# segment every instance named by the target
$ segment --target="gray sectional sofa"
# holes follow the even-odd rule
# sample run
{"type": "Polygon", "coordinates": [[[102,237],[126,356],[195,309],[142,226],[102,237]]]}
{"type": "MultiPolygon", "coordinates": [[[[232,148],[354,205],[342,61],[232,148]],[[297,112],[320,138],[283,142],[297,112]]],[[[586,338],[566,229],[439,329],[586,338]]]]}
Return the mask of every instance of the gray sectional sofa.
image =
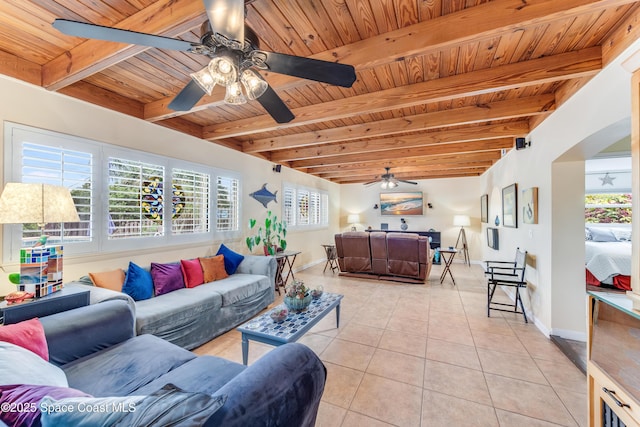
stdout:
{"type": "Polygon", "coordinates": [[[135,329],[137,335],[150,334],[157,336],[186,349],[192,349],[201,345],[249,319],[274,302],[275,277],[277,268],[277,263],[274,257],[246,255],[235,273],[226,278],[191,288],[183,288],[142,301],[135,301],[126,294],[90,285],[90,280],[81,280],[65,284],[66,287],[77,287],[91,291],[90,300],[91,304],[118,299],[125,300],[135,314],[135,329]]]}

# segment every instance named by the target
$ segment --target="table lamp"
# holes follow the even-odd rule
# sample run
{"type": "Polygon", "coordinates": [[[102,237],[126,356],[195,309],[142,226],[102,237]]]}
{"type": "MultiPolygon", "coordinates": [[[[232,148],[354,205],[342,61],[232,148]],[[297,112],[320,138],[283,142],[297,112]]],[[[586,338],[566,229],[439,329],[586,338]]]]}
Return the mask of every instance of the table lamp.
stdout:
{"type": "Polygon", "coordinates": [[[23,224],[36,223],[40,229],[41,235],[33,248],[23,248],[20,252],[20,290],[34,293],[37,298],[56,291],[62,288],[62,246],[45,247],[48,237],[45,233],[46,223],[75,222],[80,221],[74,202],[69,190],[65,187],[39,183],[7,183],[0,197],[0,224],[23,224]]]}
{"type": "Polygon", "coordinates": [[[470,226],[470,217],[467,215],[455,215],[453,221],[454,226],[461,226],[460,230],[456,244],[456,249],[462,242],[462,249],[464,254],[465,260],[465,264],[470,265],[466,235],[464,228],[470,226]]]}
{"type": "Polygon", "coordinates": [[[359,214],[349,214],[347,220],[348,223],[352,225],[351,227],[351,231],[356,231],[356,224],[359,224],[360,222],[360,218],[359,214]]]}

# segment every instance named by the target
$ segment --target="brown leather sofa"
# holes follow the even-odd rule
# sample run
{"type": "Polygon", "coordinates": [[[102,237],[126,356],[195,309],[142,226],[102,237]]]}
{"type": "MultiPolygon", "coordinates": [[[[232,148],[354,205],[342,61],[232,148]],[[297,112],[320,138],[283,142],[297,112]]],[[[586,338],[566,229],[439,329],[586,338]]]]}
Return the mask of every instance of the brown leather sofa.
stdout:
{"type": "Polygon", "coordinates": [[[430,272],[432,264],[432,257],[428,237],[410,233],[362,232],[346,232],[335,235],[335,240],[339,266],[342,275],[355,275],[359,277],[366,277],[396,280],[413,283],[424,283],[430,272]]]}

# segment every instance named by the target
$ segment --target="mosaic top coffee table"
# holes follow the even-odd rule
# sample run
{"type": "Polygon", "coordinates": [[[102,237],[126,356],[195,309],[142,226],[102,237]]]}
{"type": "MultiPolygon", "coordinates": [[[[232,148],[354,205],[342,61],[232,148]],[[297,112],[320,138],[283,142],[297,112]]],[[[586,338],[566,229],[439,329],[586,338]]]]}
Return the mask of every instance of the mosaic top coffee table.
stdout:
{"type": "Polygon", "coordinates": [[[249,340],[253,340],[259,342],[275,346],[279,346],[287,343],[296,341],[323,318],[335,307],[336,313],[336,327],[339,327],[340,313],[340,305],[343,295],[324,292],[319,299],[313,300],[307,309],[301,312],[290,312],[286,319],[280,322],[275,322],[271,319],[270,314],[271,310],[243,324],[236,329],[242,333],[242,352],[243,364],[247,366],[248,358],[249,340]]]}

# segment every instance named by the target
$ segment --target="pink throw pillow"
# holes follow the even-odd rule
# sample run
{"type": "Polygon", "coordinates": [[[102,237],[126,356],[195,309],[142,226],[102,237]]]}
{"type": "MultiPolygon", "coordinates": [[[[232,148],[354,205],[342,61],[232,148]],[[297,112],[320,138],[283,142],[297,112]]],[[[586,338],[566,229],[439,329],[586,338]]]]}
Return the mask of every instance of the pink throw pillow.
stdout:
{"type": "Polygon", "coordinates": [[[204,283],[204,279],[203,270],[201,265],[199,259],[195,259],[191,260],[181,260],[181,266],[185,284],[187,288],[193,288],[200,285],[204,283]]]}
{"type": "Polygon", "coordinates": [[[38,318],[35,318],[25,321],[0,327],[0,341],[8,342],[31,351],[41,357],[46,361],[49,361],[49,356],[48,347],[43,327],[38,318]]]}

